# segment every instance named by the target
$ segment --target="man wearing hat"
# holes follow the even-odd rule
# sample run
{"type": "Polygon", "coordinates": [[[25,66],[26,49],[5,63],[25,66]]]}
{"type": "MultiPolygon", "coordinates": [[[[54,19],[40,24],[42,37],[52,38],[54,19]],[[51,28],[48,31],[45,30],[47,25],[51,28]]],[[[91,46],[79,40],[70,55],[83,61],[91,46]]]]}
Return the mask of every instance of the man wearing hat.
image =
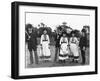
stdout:
{"type": "Polygon", "coordinates": [[[56,42],[55,47],[56,47],[55,51],[55,55],[54,62],[57,62],[59,53],[60,47],[60,40],[62,33],[61,29],[62,30],[61,26],[60,28],[59,26],[55,39],[56,42]]]}
{"type": "Polygon", "coordinates": [[[26,27],[27,27],[27,31],[25,33],[28,46],[28,48],[30,55],[30,64],[33,64],[33,52],[34,50],[35,63],[38,64],[38,60],[37,51],[36,52],[37,48],[37,38],[34,32],[33,28],[31,24],[27,24],[26,27]]]}

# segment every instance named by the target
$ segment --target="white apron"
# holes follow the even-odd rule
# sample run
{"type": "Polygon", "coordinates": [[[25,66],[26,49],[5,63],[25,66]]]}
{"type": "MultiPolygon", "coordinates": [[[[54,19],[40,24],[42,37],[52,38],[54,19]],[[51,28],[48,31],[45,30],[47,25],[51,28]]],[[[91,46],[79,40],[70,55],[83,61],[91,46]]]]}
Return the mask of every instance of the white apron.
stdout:
{"type": "Polygon", "coordinates": [[[70,49],[74,57],[75,56],[79,56],[79,50],[78,45],[78,41],[76,37],[72,38],[71,36],[70,41],[70,49]]]}
{"type": "Polygon", "coordinates": [[[65,37],[61,37],[60,42],[60,50],[59,59],[62,60],[68,59],[68,54],[69,52],[68,48],[67,44],[68,46],[68,41],[67,37],[63,38],[65,37]]]}
{"type": "Polygon", "coordinates": [[[50,51],[49,44],[50,42],[49,37],[50,36],[46,35],[46,40],[43,34],[41,37],[41,42],[43,55],[48,57],[51,56],[50,51]]]}

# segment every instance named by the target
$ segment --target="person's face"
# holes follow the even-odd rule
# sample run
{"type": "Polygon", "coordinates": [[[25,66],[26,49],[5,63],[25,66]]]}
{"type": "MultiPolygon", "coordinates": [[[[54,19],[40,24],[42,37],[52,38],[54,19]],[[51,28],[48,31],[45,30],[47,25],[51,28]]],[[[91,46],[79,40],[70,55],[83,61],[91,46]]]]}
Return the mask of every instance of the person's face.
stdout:
{"type": "Polygon", "coordinates": [[[32,33],[32,28],[28,28],[28,32],[31,33],[32,33]]]}
{"type": "Polygon", "coordinates": [[[72,34],[73,38],[75,35],[76,34],[72,34]]]}
{"type": "Polygon", "coordinates": [[[89,31],[88,27],[87,29],[86,27],[86,33],[90,32],[89,31]]]}
{"type": "Polygon", "coordinates": [[[67,34],[63,34],[63,37],[67,36],[65,35],[67,34]]]}
{"type": "Polygon", "coordinates": [[[83,38],[85,35],[85,33],[83,31],[82,34],[83,38]]]}
{"type": "Polygon", "coordinates": [[[59,33],[61,36],[62,33],[59,29],[59,33]]]}
{"type": "Polygon", "coordinates": [[[47,32],[48,31],[44,30],[44,34],[47,34],[47,32]]]}
{"type": "Polygon", "coordinates": [[[60,30],[58,30],[58,34],[60,34],[60,30]]]}

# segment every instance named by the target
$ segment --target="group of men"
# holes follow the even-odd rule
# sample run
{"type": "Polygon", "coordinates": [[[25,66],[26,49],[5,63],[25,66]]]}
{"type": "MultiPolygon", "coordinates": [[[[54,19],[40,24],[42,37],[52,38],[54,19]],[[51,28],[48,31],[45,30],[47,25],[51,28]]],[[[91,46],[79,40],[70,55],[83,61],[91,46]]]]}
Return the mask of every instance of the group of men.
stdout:
{"type": "MultiPolygon", "coordinates": [[[[87,45],[87,43],[86,32],[84,28],[81,32],[82,32],[82,35],[80,39],[78,41],[78,38],[76,36],[74,31],[71,32],[71,36],[69,37],[66,32],[63,32],[59,30],[59,31],[57,34],[56,32],[55,43],[56,41],[55,48],[54,62],[65,63],[67,59],[71,59],[71,63],[72,62],[78,63],[79,57],[79,50],[81,50],[82,62],[82,64],[85,64],[85,53],[87,45]]],[[[31,24],[29,24],[27,31],[26,33],[25,31],[26,40],[28,48],[30,55],[30,63],[33,64],[33,59],[35,59],[35,64],[38,64],[39,62],[37,51],[37,36],[32,32],[34,32],[33,28],[31,24]],[[34,57],[36,58],[33,58],[33,50],[34,52],[34,57]]],[[[44,57],[43,59],[47,60],[51,60],[51,56],[50,45],[50,39],[46,29],[44,29],[43,34],[41,36],[40,40],[40,44],[42,48],[43,57],[44,57]]]]}

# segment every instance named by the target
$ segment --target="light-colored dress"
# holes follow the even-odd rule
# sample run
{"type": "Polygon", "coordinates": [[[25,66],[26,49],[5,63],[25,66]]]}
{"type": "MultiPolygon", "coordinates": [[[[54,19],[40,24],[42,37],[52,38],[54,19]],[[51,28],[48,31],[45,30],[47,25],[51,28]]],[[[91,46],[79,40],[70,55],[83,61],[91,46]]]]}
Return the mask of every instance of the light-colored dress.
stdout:
{"type": "Polygon", "coordinates": [[[71,37],[70,40],[69,45],[70,43],[70,49],[74,57],[75,55],[75,57],[79,56],[79,47],[78,46],[79,42],[77,38],[75,37],[71,37]]]}
{"type": "Polygon", "coordinates": [[[68,58],[68,52],[69,54],[68,45],[68,38],[66,37],[61,37],[60,42],[60,49],[59,60],[64,60],[68,58]]]}
{"type": "Polygon", "coordinates": [[[41,35],[41,39],[42,51],[44,56],[49,57],[51,56],[50,51],[49,44],[50,42],[49,37],[46,33],[46,35],[42,34],[44,35],[41,35]]]}

